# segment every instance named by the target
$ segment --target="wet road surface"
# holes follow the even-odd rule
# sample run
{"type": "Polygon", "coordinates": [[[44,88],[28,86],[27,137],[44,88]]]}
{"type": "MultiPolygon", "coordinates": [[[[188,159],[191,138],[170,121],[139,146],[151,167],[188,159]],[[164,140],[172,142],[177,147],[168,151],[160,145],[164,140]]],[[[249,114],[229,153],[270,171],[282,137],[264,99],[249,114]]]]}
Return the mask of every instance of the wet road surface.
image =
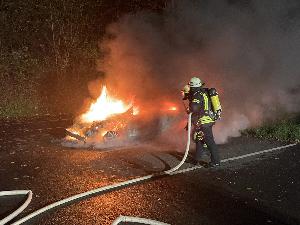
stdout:
{"type": "MultiPolygon", "coordinates": [[[[291,148],[227,163],[217,170],[200,169],[192,172],[154,180],[73,203],[49,212],[32,220],[26,224],[109,224],[120,215],[136,216],[153,219],[172,224],[300,224],[300,160],[299,145],[291,148]]],[[[64,128],[68,127],[73,122],[64,116],[52,118],[48,117],[22,121],[0,121],[1,132],[0,141],[0,190],[29,189],[33,191],[33,199],[28,208],[21,214],[19,218],[44,206],[72,195],[92,189],[171,168],[179,162],[182,156],[182,152],[176,152],[172,147],[151,143],[124,148],[110,149],[105,151],[89,149],[74,149],[62,147],[59,140],[64,136],[64,128]]],[[[282,143],[266,141],[244,137],[231,139],[229,143],[220,146],[220,151],[222,158],[226,158],[241,155],[282,145],[282,143]]],[[[24,199],[20,197],[6,197],[0,199],[0,213],[1,217],[5,216],[24,199]]],[[[190,162],[183,167],[193,166],[190,162]]]]}

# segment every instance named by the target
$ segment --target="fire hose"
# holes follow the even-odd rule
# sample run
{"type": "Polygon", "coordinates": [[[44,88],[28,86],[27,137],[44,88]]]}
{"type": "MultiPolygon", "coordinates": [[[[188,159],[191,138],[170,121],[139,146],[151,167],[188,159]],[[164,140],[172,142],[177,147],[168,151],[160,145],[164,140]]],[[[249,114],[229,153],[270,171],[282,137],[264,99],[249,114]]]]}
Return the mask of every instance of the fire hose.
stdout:
{"type": "Polygon", "coordinates": [[[14,218],[19,214],[28,206],[32,199],[32,191],[30,190],[15,190],[11,191],[4,191],[0,192],[0,197],[7,196],[24,195],[28,195],[28,196],[25,202],[16,210],[12,213],[6,217],[4,219],[0,220],[0,223],[1,225],[6,223],[13,219],[14,218]]]}
{"type": "Polygon", "coordinates": [[[148,219],[137,217],[135,217],[123,216],[122,215],[118,217],[112,224],[112,225],[116,225],[122,222],[125,222],[140,223],[152,225],[169,225],[171,224],[164,223],[159,221],[148,219]]]}
{"type": "MultiPolygon", "coordinates": [[[[94,189],[89,191],[74,195],[64,199],[60,200],[35,211],[15,222],[11,225],[18,225],[23,223],[51,209],[57,208],[59,206],[73,201],[82,199],[88,196],[93,195],[97,193],[100,193],[118,188],[125,187],[129,185],[136,184],[150,179],[157,176],[167,175],[171,175],[183,165],[188,155],[190,145],[191,121],[191,112],[188,117],[188,134],[186,147],[184,156],[183,157],[179,164],[172,168],[168,170],[158,173],[148,175],[141,177],[136,178],[122,182],[102,187],[94,189]]],[[[30,195],[29,202],[26,200],[27,205],[25,207],[25,203],[18,209],[13,213],[1,220],[0,221],[0,225],[4,224],[11,220],[24,210],[29,203],[31,200],[32,191],[27,191],[30,195]]],[[[153,223],[154,220],[150,220],[142,218],[135,218],[135,222],[154,224],[160,225],[165,224],[157,221],[153,223]]],[[[133,217],[120,217],[116,220],[120,221],[120,222],[133,217]]],[[[21,193],[25,194],[25,191],[21,193]]],[[[114,224],[117,224],[115,220],[114,224]]],[[[1,196],[2,191],[0,195],[1,196]]]]}
{"type": "MultiPolygon", "coordinates": [[[[184,163],[188,155],[189,151],[191,135],[191,112],[188,117],[188,131],[187,142],[184,156],[178,165],[168,170],[158,173],[152,174],[145,176],[136,178],[118,183],[94,189],[89,191],[74,195],[64,199],[58,201],[39,209],[35,211],[15,222],[11,225],[18,225],[23,223],[49,210],[70,202],[77,201],[90,196],[119,188],[125,187],[130,185],[137,184],[155,177],[158,177],[164,175],[173,175],[187,172],[195,170],[204,167],[202,166],[195,166],[184,169],[178,170],[184,163]]],[[[14,218],[19,214],[27,207],[31,200],[32,196],[32,192],[29,190],[18,190],[14,191],[6,191],[0,192],[0,196],[11,195],[28,194],[28,197],[25,203],[14,212],[6,217],[0,221],[0,225],[3,225],[14,218]]],[[[113,225],[116,225],[121,222],[136,222],[145,224],[160,225],[168,225],[168,224],[153,220],[149,219],[135,217],[119,216],[113,223],[113,225]]],[[[251,153],[240,156],[225,159],[220,162],[225,162],[232,161],[248,157],[266,153],[285,148],[291,147],[296,145],[297,143],[286,145],[269,149],[258,152],[251,153]]]]}

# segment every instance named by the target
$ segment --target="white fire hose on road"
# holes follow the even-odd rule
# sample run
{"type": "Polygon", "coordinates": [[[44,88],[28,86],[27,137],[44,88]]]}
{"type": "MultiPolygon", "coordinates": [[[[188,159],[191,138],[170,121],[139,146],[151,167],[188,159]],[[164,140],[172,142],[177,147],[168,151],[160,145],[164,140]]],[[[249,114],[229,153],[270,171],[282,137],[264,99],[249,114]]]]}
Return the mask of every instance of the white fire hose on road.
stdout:
{"type": "Polygon", "coordinates": [[[125,216],[120,215],[112,224],[112,225],[116,225],[122,222],[123,222],[140,223],[152,225],[171,225],[169,224],[158,221],[144,218],[137,217],[133,217],[125,216]]]}
{"type": "Polygon", "coordinates": [[[32,199],[32,191],[30,190],[15,190],[11,191],[1,191],[0,193],[0,197],[7,196],[24,195],[28,195],[27,199],[26,200],[19,208],[9,215],[4,218],[5,219],[0,220],[0,225],[5,224],[7,223],[18,215],[28,206],[32,199]]]}
{"type": "MultiPolygon", "coordinates": [[[[145,176],[114,184],[98,188],[69,197],[58,201],[44,207],[38,210],[33,212],[17,221],[11,224],[14,225],[18,225],[23,223],[51,209],[57,208],[58,206],[77,200],[81,199],[88,196],[118,188],[127,186],[133,184],[139,183],[143,181],[148,180],[156,176],[165,174],[170,175],[181,167],[184,163],[188,155],[190,145],[191,121],[191,114],[189,114],[188,119],[188,135],[185,153],[184,156],[178,165],[174,167],[169,170],[158,173],[145,176]]],[[[4,224],[11,220],[24,210],[30,202],[32,197],[32,191],[24,191],[21,193],[30,193],[30,197],[26,201],[26,207],[25,203],[18,209],[13,213],[1,220],[0,221],[0,225],[4,224]]],[[[153,223],[154,220],[150,220],[142,218],[137,218],[136,216],[135,221],[136,222],[144,223],[153,224],[161,225],[165,223],[163,223],[156,221],[158,223],[153,223]]],[[[122,216],[117,219],[119,222],[127,220],[130,218],[132,219],[134,217],[122,217],[122,216]]],[[[0,192],[0,195],[4,192],[0,192]]],[[[114,224],[118,224],[115,221],[114,224]]]]}
{"type": "MultiPolygon", "coordinates": [[[[94,189],[86,192],[80,193],[58,201],[37,210],[24,217],[19,220],[11,224],[14,225],[18,225],[23,223],[51,209],[53,209],[64,204],[69,203],[73,201],[82,199],[92,195],[99,194],[103,192],[119,188],[128,186],[133,184],[137,184],[150,179],[157,176],[162,175],[173,175],[187,172],[195,170],[204,167],[202,166],[194,166],[186,169],[178,170],[184,163],[188,155],[190,146],[191,132],[191,114],[189,114],[188,119],[188,131],[187,142],[184,156],[178,165],[168,170],[158,173],[136,178],[118,183],[94,189]]],[[[24,194],[28,193],[28,197],[25,203],[19,208],[14,212],[0,221],[0,225],[3,225],[14,218],[25,209],[30,202],[32,197],[32,192],[29,190],[25,191],[12,191],[11,195],[24,194]]],[[[134,217],[120,216],[113,222],[113,225],[116,225],[121,222],[136,222],[145,224],[160,225],[166,225],[168,224],[157,221],[143,218],[134,217]]],[[[297,144],[291,144],[284,146],[278,147],[262,151],[248,154],[236,157],[221,160],[221,162],[226,162],[261,154],[274,151],[280,149],[290,147],[297,144]]],[[[4,196],[6,194],[4,192],[0,192],[0,196],[4,196]]]]}

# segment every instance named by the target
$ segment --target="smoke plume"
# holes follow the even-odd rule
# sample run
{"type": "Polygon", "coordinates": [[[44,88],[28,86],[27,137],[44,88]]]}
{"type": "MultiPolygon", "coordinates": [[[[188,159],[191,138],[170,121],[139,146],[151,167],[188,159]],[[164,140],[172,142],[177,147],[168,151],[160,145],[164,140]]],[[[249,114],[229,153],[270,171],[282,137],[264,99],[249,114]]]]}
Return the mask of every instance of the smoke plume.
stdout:
{"type": "Polygon", "coordinates": [[[168,99],[180,103],[180,91],[192,76],[198,76],[205,82],[207,87],[214,87],[218,90],[223,109],[223,118],[215,127],[217,143],[225,142],[229,136],[238,136],[240,130],[259,124],[265,119],[276,117],[279,112],[299,112],[300,68],[300,5],[298,0],[281,0],[267,1],[255,0],[237,1],[221,0],[199,1],[185,0],[183,1],[173,1],[163,12],[155,13],[146,11],[122,17],[118,22],[109,26],[106,40],[101,43],[102,50],[106,52],[105,57],[99,61],[99,69],[106,74],[107,83],[122,96],[135,95],[138,102],[150,108],[159,108],[162,99],[168,99]]]}

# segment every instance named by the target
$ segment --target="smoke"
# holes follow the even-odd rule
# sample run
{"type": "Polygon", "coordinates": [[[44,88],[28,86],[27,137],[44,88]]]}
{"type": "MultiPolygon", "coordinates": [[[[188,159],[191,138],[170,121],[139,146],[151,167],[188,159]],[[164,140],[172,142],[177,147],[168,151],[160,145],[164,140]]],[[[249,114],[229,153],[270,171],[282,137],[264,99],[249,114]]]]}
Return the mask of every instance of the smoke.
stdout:
{"type": "Polygon", "coordinates": [[[296,0],[285,0],[263,1],[257,0],[239,1],[219,0],[201,1],[183,0],[170,5],[161,13],[145,12],[124,16],[116,23],[109,26],[107,38],[101,45],[102,50],[106,53],[99,63],[99,69],[106,74],[107,84],[121,96],[136,95],[137,102],[150,108],[159,108],[161,100],[166,98],[175,102],[180,102],[180,91],[192,76],[198,76],[205,82],[207,87],[215,87],[219,93],[223,109],[223,117],[215,128],[217,142],[221,143],[226,141],[229,136],[239,136],[239,131],[248,127],[260,124],[264,119],[275,118],[281,112],[299,112],[300,74],[300,3],[296,0]]]}

